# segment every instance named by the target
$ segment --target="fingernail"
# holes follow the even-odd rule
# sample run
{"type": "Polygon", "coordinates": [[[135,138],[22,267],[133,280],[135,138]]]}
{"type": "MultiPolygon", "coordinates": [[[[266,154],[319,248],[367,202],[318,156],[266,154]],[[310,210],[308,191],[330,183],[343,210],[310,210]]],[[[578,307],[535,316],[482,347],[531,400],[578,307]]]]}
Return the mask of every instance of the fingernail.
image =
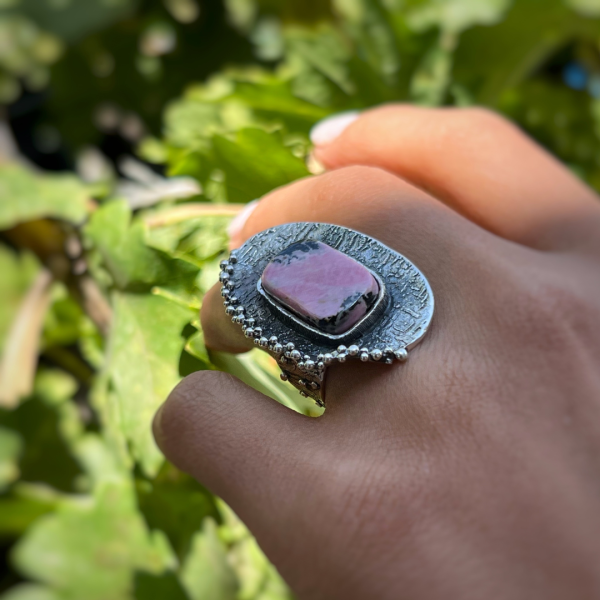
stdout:
{"type": "Polygon", "coordinates": [[[227,229],[227,232],[232,242],[238,238],[241,235],[243,228],[249,217],[259,203],[259,200],[253,200],[246,205],[230,223],[227,229]]]}
{"type": "Polygon", "coordinates": [[[351,110],[333,115],[322,120],[312,127],[309,135],[311,142],[316,146],[321,146],[329,144],[342,134],[345,129],[352,123],[359,118],[360,112],[356,110],[351,110]]]}

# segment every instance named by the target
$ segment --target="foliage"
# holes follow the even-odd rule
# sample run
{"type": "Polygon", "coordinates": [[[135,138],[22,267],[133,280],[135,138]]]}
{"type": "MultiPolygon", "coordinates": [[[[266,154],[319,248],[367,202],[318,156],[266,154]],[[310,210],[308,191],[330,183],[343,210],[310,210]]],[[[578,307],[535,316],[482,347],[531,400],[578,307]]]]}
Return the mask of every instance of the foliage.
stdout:
{"type": "Polygon", "coordinates": [[[591,184],[600,190],[600,11],[595,0],[365,0],[300,1],[232,0],[197,5],[193,0],[1,0],[0,11],[0,102],[51,84],[52,96],[42,117],[56,129],[72,155],[100,143],[109,128],[137,144],[137,155],[168,175],[167,180],[136,165],[94,178],[84,169],[76,173],[43,173],[17,155],[0,157],[0,290],[0,348],[5,352],[0,371],[0,539],[12,565],[0,581],[4,600],[212,599],[279,600],[292,596],[243,524],[220,499],[163,460],[151,436],[152,415],[180,378],[198,369],[225,369],[292,409],[315,416],[318,411],[279,380],[275,363],[257,351],[239,358],[206,350],[198,316],[204,293],[216,281],[219,262],[227,246],[226,226],[238,207],[278,186],[308,175],[309,128],[330,113],[392,101],[409,101],[427,105],[488,105],[509,115],[591,184]],[[142,186],[165,190],[142,202],[132,191],[142,186]],[[132,114],[144,125],[130,136],[132,114]]]}

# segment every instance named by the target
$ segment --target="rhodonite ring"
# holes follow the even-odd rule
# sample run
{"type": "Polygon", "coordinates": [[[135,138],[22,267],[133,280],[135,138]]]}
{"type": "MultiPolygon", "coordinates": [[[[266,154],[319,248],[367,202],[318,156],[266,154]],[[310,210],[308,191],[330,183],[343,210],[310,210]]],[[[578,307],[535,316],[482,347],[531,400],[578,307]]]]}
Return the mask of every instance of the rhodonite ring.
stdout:
{"type": "Polygon", "coordinates": [[[356,231],[335,225],[319,223],[290,223],[263,231],[254,236],[221,263],[220,279],[226,313],[242,328],[244,334],[279,362],[282,380],[291,382],[304,396],[310,397],[323,407],[325,400],[325,373],[328,365],[353,359],[390,364],[407,360],[409,350],[423,338],[430,324],[434,309],[433,295],[427,279],[408,259],[375,239],[356,231]]]}

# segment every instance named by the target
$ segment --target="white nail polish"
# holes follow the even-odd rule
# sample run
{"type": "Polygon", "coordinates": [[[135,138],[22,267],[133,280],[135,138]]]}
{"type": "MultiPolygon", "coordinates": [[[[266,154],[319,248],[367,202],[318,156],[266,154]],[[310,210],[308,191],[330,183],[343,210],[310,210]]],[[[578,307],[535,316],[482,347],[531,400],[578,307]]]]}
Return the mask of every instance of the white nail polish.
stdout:
{"type": "Polygon", "coordinates": [[[253,200],[247,204],[240,212],[230,223],[227,229],[227,232],[230,238],[234,238],[240,234],[244,226],[250,215],[259,203],[259,200],[253,200]]]}
{"type": "Polygon", "coordinates": [[[311,130],[309,135],[312,142],[315,146],[322,146],[330,143],[342,134],[344,130],[360,116],[360,111],[353,110],[336,114],[326,118],[317,123],[311,130]]]}

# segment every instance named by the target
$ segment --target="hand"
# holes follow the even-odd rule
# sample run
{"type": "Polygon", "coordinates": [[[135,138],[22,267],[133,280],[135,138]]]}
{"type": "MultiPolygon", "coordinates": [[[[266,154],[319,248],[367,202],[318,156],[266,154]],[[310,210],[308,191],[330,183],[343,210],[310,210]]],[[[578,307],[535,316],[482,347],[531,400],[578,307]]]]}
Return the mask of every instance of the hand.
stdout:
{"type": "MultiPolygon", "coordinates": [[[[294,220],[330,222],[365,232],[409,257],[429,279],[436,298],[436,312],[429,334],[402,365],[345,363],[328,369],[327,411],[317,420],[297,415],[224,373],[198,372],[184,380],[170,396],[155,422],[157,441],[169,459],[221,496],[239,514],[300,599],[589,599],[600,597],[600,208],[595,194],[511,124],[482,109],[425,109],[396,105],[366,111],[334,139],[321,139],[315,155],[330,172],[294,183],[263,198],[242,228],[241,240],[269,227],[294,220]]],[[[249,343],[225,315],[217,286],[206,297],[201,315],[207,343],[214,349],[244,351],[249,343]]]]}

